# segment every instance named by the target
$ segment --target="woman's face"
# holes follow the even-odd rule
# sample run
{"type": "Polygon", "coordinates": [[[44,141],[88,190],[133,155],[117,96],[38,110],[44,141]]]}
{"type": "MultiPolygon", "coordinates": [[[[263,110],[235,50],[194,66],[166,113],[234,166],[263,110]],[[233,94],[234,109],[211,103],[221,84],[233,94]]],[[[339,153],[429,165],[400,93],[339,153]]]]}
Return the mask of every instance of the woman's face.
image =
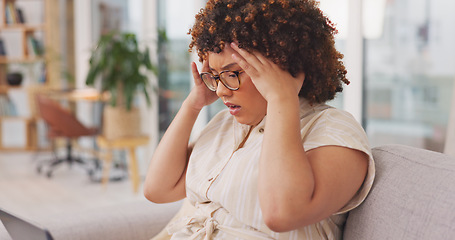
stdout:
{"type": "MultiPolygon", "coordinates": [[[[255,126],[263,119],[266,114],[267,104],[266,100],[262,96],[256,88],[251,79],[244,71],[239,74],[240,83],[240,87],[238,90],[234,91],[228,89],[219,81],[216,92],[216,93],[222,100],[229,109],[229,111],[239,123],[255,126]]],[[[232,54],[236,52],[227,44],[221,53],[216,53],[210,52],[208,55],[209,66],[211,70],[212,74],[216,75],[225,70],[238,71],[242,70],[238,64],[232,59],[232,54]]]]}

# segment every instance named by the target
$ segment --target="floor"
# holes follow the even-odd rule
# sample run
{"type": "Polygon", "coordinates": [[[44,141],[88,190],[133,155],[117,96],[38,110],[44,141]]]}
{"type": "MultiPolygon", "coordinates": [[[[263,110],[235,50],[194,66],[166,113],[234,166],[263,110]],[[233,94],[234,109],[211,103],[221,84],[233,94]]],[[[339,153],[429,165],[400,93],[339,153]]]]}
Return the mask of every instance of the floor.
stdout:
{"type": "Polygon", "coordinates": [[[0,207],[23,216],[27,216],[31,217],[37,215],[79,211],[83,209],[87,209],[141,199],[145,199],[142,194],[142,189],[137,193],[133,193],[131,182],[127,177],[119,181],[111,181],[104,188],[100,183],[91,180],[85,170],[80,167],[75,165],[71,167],[65,164],[56,170],[51,179],[42,174],[37,174],[36,167],[38,162],[52,157],[51,153],[39,153],[39,154],[19,152],[0,152],[0,207]]]}

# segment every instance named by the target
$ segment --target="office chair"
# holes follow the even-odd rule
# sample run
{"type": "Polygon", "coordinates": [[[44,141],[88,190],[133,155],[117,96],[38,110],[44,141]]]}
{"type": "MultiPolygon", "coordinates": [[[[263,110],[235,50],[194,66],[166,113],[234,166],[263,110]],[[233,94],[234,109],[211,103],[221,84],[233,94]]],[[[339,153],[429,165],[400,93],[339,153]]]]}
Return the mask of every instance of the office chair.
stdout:
{"type": "MultiPolygon", "coordinates": [[[[38,164],[37,169],[38,173],[41,173],[43,168],[46,163],[49,167],[46,173],[47,177],[51,178],[55,168],[63,163],[68,163],[69,165],[78,164],[89,164],[80,158],[73,155],[73,148],[72,141],[78,138],[83,137],[90,136],[94,137],[98,133],[98,129],[94,128],[89,128],[85,126],[68,110],[64,108],[57,102],[39,93],[36,97],[38,109],[41,117],[44,121],[47,127],[47,133],[48,137],[52,142],[52,148],[55,158],[49,162],[48,162],[38,164]],[[55,143],[56,138],[66,138],[66,158],[58,158],[57,149],[55,143]]],[[[87,168],[89,175],[93,174],[93,169],[87,168]]]]}

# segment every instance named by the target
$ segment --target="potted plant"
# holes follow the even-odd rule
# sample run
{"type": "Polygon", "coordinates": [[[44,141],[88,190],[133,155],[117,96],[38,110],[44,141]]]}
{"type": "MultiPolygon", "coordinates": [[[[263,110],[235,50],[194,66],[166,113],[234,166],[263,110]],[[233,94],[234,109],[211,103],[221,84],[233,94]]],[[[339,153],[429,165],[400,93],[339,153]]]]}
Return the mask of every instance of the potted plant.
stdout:
{"type": "Polygon", "coordinates": [[[140,135],[140,116],[139,109],[133,105],[134,99],[137,93],[144,94],[147,104],[150,105],[150,92],[151,88],[148,77],[148,73],[156,71],[150,60],[149,48],[142,50],[139,47],[135,34],[129,33],[112,32],[101,37],[91,55],[90,59],[89,70],[86,80],[86,85],[93,86],[99,81],[101,92],[109,92],[109,104],[105,106],[103,114],[103,134],[109,139],[140,135]]]}

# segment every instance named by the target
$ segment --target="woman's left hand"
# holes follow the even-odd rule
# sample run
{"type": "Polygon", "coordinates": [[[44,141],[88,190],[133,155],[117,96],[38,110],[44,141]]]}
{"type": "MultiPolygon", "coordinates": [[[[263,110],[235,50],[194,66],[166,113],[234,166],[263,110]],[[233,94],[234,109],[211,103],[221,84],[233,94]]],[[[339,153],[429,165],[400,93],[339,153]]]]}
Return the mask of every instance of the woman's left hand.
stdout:
{"type": "Polygon", "coordinates": [[[268,102],[274,99],[281,99],[282,97],[293,96],[297,96],[303,84],[305,77],[304,73],[301,73],[294,77],[287,71],[282,69],[276,64],[258,52],[248,52],[247,50],[239,48],[236,43],[231,43],[231,48],[238,53],[232,54],[232,57],[243,70],[247,73],[258,90],[268,102]]]}

